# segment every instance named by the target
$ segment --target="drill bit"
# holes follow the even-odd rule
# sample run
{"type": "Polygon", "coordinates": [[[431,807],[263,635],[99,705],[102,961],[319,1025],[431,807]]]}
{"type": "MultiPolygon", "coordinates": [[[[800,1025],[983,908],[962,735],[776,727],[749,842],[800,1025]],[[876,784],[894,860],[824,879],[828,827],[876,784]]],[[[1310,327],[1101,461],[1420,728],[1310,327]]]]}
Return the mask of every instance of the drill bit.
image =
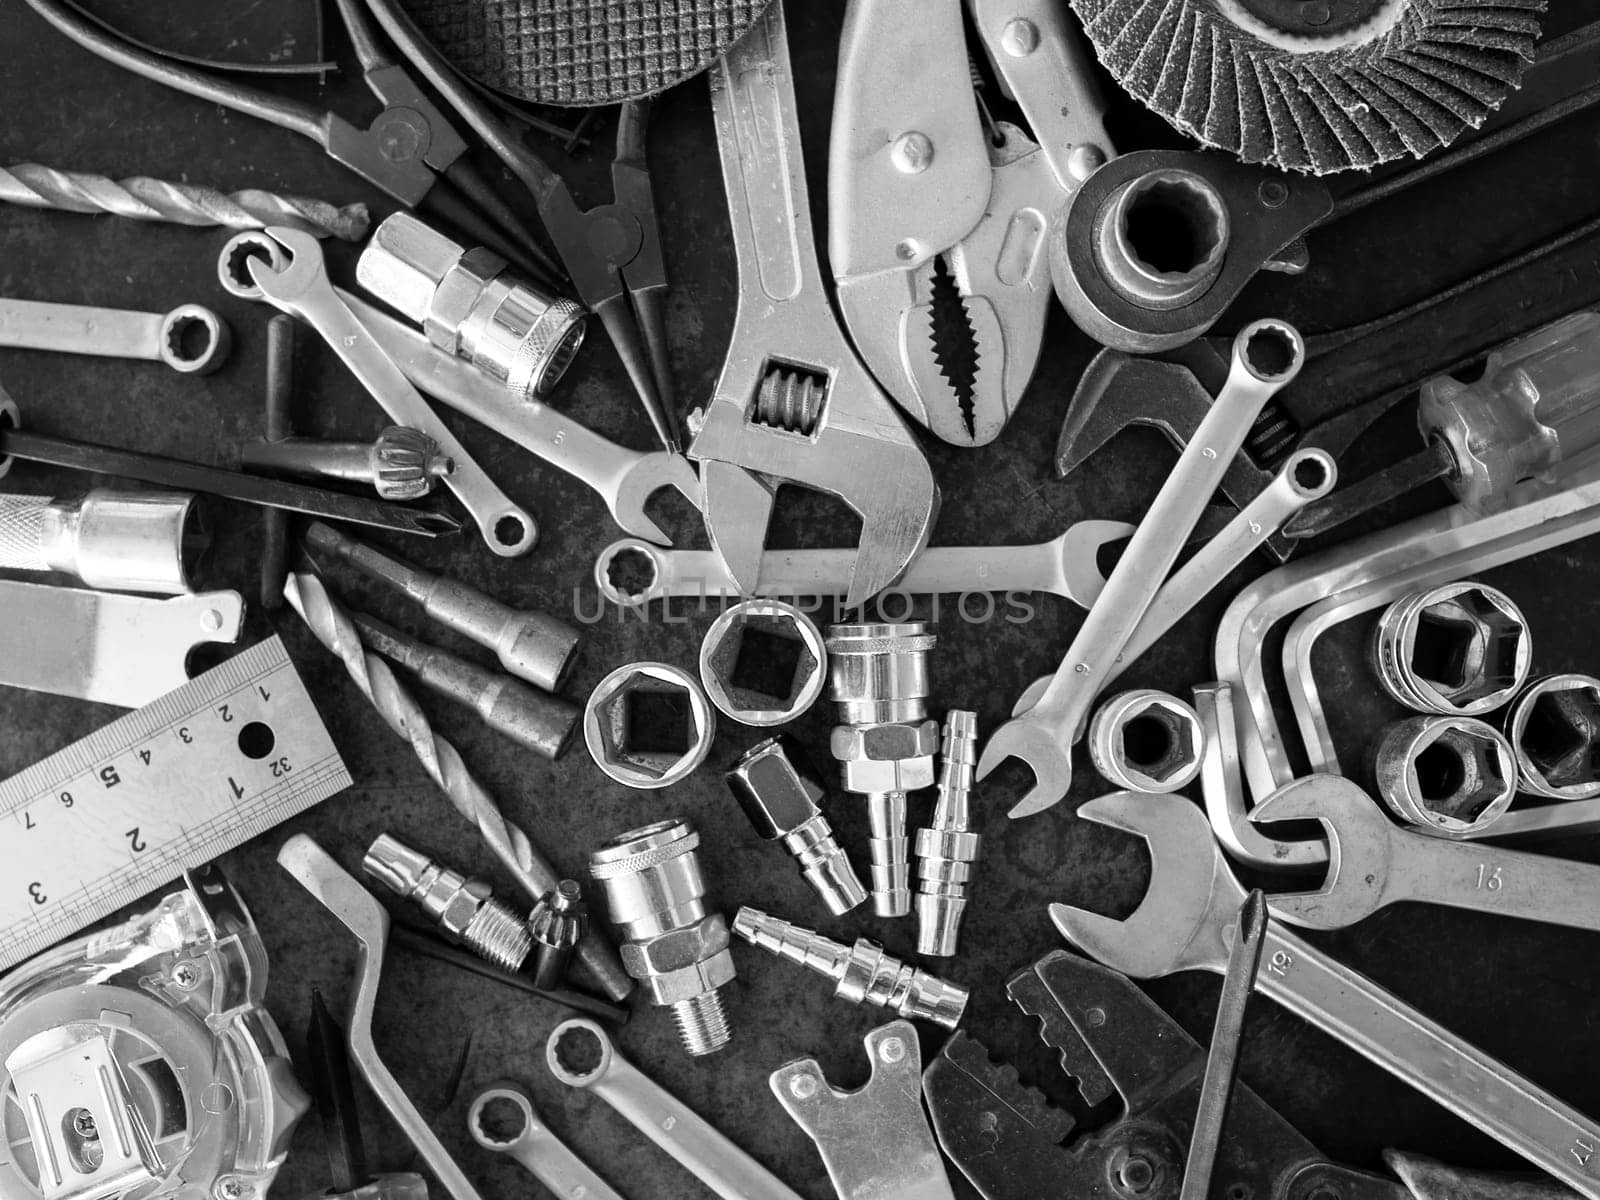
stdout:
{"type": "MultiPolygon", "coordinates": [[[[364,649],[359,632],[347,613],[332,600],[322,582],[310,573],[291,572],[284,586],[285,597],[319,641],[341,659],[350,677],[389,726],[408,741],[421,764],[456,809],[475,824],[495,854],[535,902],[558,885],[561,876],[532,845],[525,832],[509,822],[479,781],[470,773],[453,745],[435,732],[419,705],[381,657],[364,649]]],[[[592,930],[579,949],[580,958],[612,999],[623,1000],[633,987],[613,949],[592,930]]]]}
{"type": "Polygon", "coordinates": [[[140,177],[115,180],[103,175],[58,170],[27,162],[0,169],[0,200],[24,206],[85,213],[108,213],[137,220],[160,221],[193,226],[223,226],[248,230],[285,225],[318,236],[359,242],[367,232],[371,221],[364,203],[338,207],[324,201],[251,189],[226,194],[213,188],[140,177]]]}

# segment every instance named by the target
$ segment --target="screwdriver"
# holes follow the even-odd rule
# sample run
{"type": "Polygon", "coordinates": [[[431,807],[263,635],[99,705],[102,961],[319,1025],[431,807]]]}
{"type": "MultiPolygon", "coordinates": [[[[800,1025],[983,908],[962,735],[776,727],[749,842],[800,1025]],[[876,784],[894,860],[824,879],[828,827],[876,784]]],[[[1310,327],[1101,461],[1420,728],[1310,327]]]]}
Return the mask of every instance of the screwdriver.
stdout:
{"type": "Polygon", "coordinates": [[[470,586],[403,562],[314,520],[306,529],[305,544],[312,550],[328,553],[369,577],[417,601],[432,618],[494,652],[507,672],[549,691],[557,691],[574,665],[580,634],[565,623],[540,613],[513,609],[470,586]]]}
{"type": "Polygon", "coordinates": [[[1286,537],[1314,537],[1425,483],[1443,479],[1461,505],[1479,515],[1502,509],[1515,485],[1547,474],[1560,463],[1600,444],[1600,312],[1584,311],[1570,315],[1501,346],[1489,354],[1482,378],[1467,385],[1446,374],[1426,381],[1421,389],[1417,420],[1427,443],[1421,452],[1303,509],[1283,530],[1286,537]]]}

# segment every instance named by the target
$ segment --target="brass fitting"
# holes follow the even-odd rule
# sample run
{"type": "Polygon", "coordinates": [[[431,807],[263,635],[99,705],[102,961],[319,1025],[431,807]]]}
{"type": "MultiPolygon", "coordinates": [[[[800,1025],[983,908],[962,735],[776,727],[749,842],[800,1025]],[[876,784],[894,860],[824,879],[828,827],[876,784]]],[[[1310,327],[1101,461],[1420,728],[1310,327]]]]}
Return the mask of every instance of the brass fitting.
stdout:
{"type": "Polygon", "coordinates": [[[791,738],[770,738],[751,748],[724,777],[727,784],[761,838],[781,841],[799,863],[804,878],[822,899],[832,915],[837,916],[858,906],[867,895],[820,807],[824,790],[808,760],[791,738]]]}
{"type": "Polygon", "coordinates": [[[969,991],[887,955],[882,947],[864,937],[848,948],[817,933],[749,907],[742,907],[736,915],[733,930],[748,942],[836,980],[835,996],[856,1004],[866,1003],[890,1009],[903,1017],[924,1019],[954,1030],[963,1015],[969,996],[969,991]]]}
{"type": "Polygon", "coordinates": [[[373,842],[363,859],[363,872],[414,904],[453,941],[460,942],[486,960],[510,972],[519,971],[531,949],[532,941],[522,919],[503,903],[493,898],[491,886],[481,879],[469,878],[436,862],[386,833],[373,842]]]}
{"type": "Polygon", "coordinates": [[[590,855],[590,875],[603,888],[613,924],[618,928],[622,962],[654,1005],[672,1008],[684,1048],[695,1057],[722,1050],[731,1037],[718,989],[736,977],[725,917],[706,910],[704,883],[696,852],[700,836],[685,820],[667,820],[624,833],[590,855]]]}

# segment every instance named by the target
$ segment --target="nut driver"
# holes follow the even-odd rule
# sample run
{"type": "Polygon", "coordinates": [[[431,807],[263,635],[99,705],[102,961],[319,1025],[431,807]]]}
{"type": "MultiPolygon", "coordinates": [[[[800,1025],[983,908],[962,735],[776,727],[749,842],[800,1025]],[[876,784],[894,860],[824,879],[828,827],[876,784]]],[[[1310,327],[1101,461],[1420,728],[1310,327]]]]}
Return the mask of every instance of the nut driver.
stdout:
{"type": "Polygon", "coordinates": [[[789,482],[835,495],[860,516],[863,528],[845,604],[855,608],[889,585],[926,543],[938,507],[938,491],[930,467],[905,423],[847,343],[824,291],[811,226],[782,0],[775,0],[761,21],[723,58],[711,76],[713,109],[738,265],[740,295],[732,340],[712,399],[690,419],[695,435],[689,454],[701,463],[705,519],[710,539],[743,593],[759,592],[763,551],[778,484],[789,482]]]}

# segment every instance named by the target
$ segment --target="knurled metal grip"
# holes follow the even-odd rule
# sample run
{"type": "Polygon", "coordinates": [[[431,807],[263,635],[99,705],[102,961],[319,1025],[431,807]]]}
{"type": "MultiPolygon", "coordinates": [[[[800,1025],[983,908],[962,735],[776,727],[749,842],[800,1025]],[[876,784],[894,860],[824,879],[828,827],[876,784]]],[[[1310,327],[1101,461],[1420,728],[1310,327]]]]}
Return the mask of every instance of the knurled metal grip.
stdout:
{"type": "Polygon", "coordinates": [[[3,494],[0,498],[0,568],[29,571],[46,571],[51,568],[42,551],[44,513],[50,502],[46,497],[3,494]]]}

